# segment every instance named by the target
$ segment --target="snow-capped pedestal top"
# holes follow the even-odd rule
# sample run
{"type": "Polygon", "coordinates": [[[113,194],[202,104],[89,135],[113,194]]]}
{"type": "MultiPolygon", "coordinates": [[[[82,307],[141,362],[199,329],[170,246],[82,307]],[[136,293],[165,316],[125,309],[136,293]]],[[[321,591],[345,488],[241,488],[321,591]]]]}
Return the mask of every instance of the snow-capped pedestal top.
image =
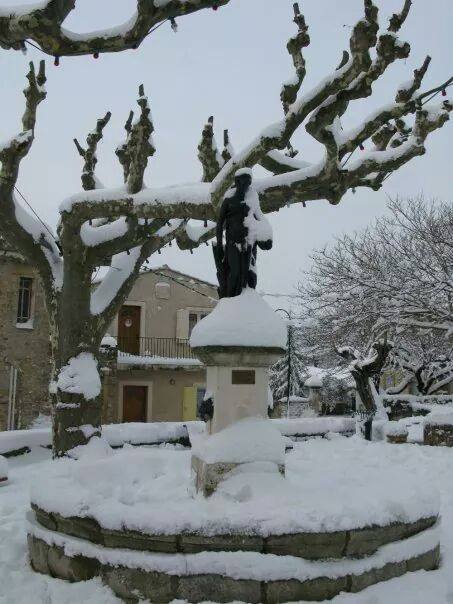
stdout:
{"type": "Polygon", "coordinates": [[[222,298],[212,312],[195,325],[190,340],[191,347],[222,346],[236,346],[253,347],[286,348],[287,336],[286,324],[254,289],[247,289],[238,296],[230,298],[222,298]]]}

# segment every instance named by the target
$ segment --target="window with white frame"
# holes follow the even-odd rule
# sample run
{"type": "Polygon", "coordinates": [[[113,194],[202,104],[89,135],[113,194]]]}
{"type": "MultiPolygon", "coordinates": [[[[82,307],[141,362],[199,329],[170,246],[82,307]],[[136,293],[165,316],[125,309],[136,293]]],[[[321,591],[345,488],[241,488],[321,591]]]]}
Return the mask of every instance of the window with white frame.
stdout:
{"type": "Polygon", "coordinates": [[[192,308],[181,309],[177,311],[176,334],[176,338],[180,340],[187,340],[190,336],[195,325],[203,318],[209,314],[210,309],[192,308]]]}
{"type": "Polygon", "coordinates": [[[29,277],[20,277],[19,282],[18,299],[17,316],[16,323],[20,326],[30,325],[32,321],[33,285],[33,279],[29,277]]]}
{"type": "Polygon", "coordinates": [[[191,334],[193,329],[198,322],[208,314],[206,311],[190,311],[189,314],[189,338],[191,334]]]}

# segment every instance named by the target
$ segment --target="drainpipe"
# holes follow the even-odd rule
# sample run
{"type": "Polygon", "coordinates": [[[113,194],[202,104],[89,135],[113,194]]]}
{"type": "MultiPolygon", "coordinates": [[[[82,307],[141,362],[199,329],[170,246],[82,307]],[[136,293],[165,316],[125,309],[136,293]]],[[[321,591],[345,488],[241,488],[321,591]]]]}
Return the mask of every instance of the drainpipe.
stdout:
{"type": "Polygon", "coordinates": [[[11,364],[10,368],[9,391],[8,402],[7,430],[14,430],[15,426],[15,419],[14,421],[15,413],[16,402],[17,380],[17,368],[11,364]]]}

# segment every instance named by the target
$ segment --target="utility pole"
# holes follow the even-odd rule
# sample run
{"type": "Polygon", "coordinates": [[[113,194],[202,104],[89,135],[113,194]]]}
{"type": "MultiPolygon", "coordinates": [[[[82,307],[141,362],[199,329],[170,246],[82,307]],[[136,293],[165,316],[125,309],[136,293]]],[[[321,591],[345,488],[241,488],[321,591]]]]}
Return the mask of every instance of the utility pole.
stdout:
{"type": "Polygon", "coordinates": [[[287,381],[287,407],[286,416],[289,420],[290,412],[290,404],[291,382],[291,363],[292,341],[292,335],[291,314],[286,309],[280,308],[275,310],[278,312],[284,312],[288,318],[288,329],[287,342],[288,358],[287,381]]]}

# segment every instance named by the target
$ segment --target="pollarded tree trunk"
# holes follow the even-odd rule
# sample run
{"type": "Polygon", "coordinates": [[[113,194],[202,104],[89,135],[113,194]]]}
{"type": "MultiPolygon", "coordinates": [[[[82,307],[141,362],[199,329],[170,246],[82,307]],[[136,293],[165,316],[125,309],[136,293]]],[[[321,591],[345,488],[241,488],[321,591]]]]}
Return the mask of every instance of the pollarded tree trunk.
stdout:
{"type": "Polygon", "coordinates": [[[387,341],[387,336],[374,342],[371,348],[371,353],[365,358],[360,359],[358,353],[349,347],[344,347],[336,350],[342,357],[350,362],[349,370],[355,382],[357,391],[364,407],[369,416],[365,423],[365,436],[366,440],[371,440],[372,424],[374,416],[377,410],[375,399],[373,392],[374,385],[373,381],[381,372],[393,345],[387,341]]]}
{"type": "MultiPolygon", "coordinates": [[[[62,287],[58,297],[57,317],[52,326],[55,344],[53,351],[53,373],[50,391],[51,391],[53,415],[53,456],[62,456],[75,447],[86,444],[92,436],[101,434],[101,414],[102,408],[101,385],[97,356],[101,337],[96,329],[97,325],[90,311],[91,285],[91,268],[81,261],[81,246],[72,246],[71,254],[65,258],[62,287]]],[[[62,238],[63,246],[65,241],[64,234],[62,238]]]]}

